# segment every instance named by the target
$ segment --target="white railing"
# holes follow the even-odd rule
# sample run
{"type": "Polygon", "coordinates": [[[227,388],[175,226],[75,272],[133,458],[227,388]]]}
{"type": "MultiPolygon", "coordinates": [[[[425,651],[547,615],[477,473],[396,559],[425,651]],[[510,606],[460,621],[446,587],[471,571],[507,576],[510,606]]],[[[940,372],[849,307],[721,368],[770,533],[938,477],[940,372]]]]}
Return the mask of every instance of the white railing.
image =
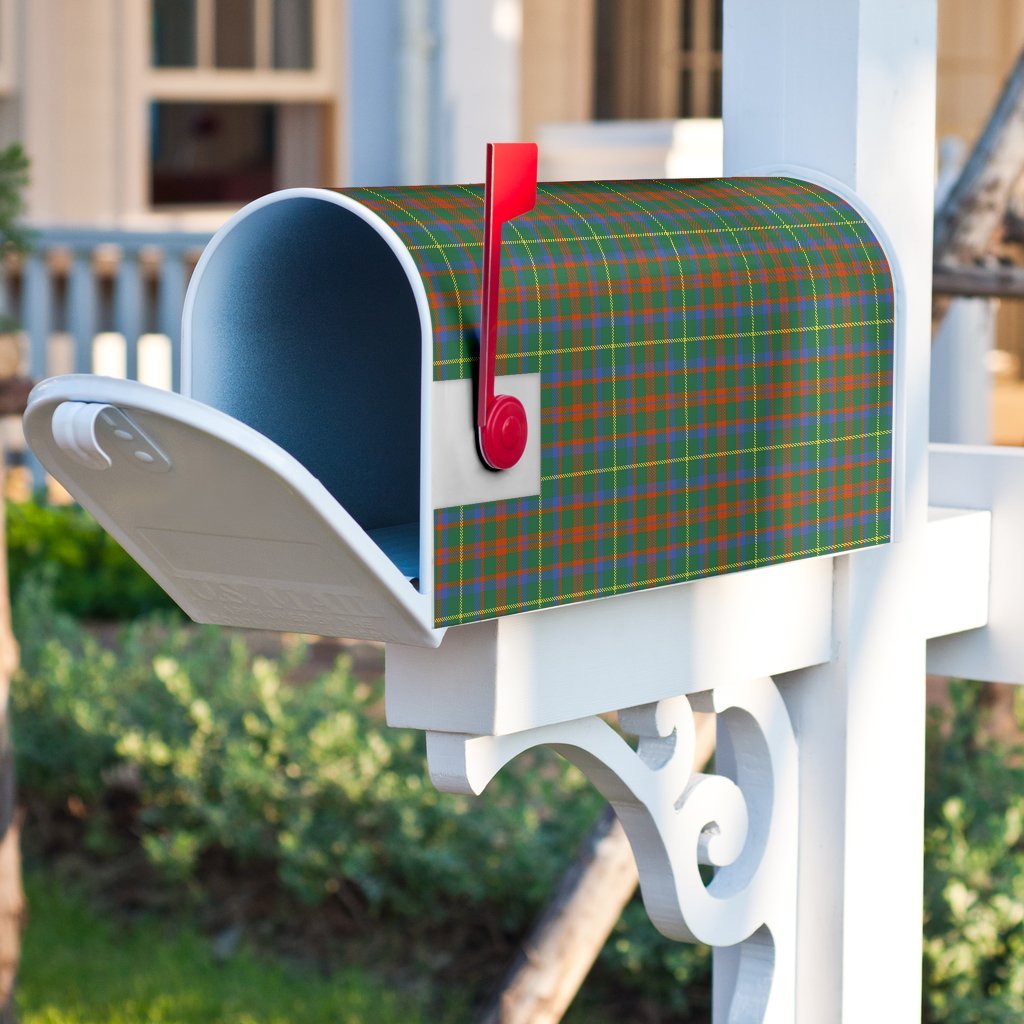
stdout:
{"type": "Polygon", "coordinates": [[[46,228],[36,232],[29,255],[5,263],[0,279],[0,309],[22,325],[25,373],[36,379],[63,372],[103,372],[178,390],[180,383],[180,318],[188,280],[199,254],[211,236],[199,233],[116,231],[70,228],[46,228]]]}
{"type": "MultiPolygon", "coordinates": [[[[29,254],[0,263],[0,311],[21,326],[22,372],[36,381],[59,373],[90,372],[133,379],[172,390],[180,389],[180,322],[186,287],[194,266],[210,235],[204,233],[127,231],[74,228],[46,228],[35,231],[29,254]]],[[[3,448],[14,456],[23,455],[35,488],[45,484],[45,473],[25,446],[18,421],[0,424],[3,448]]]]}

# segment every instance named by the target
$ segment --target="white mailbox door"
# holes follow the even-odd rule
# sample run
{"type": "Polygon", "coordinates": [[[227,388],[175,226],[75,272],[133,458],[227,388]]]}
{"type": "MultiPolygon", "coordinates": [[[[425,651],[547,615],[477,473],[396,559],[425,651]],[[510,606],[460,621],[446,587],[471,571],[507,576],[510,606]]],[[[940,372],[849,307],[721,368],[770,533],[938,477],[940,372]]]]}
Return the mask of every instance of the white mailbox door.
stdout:
{"type": "Polygon", "coordinates": [[[429,597],[415,588],[416,558],[404,573],[300,462],[264,436],[219,411],[190,399],[133,382],[86,375],[56,377],[34,389],[25,418],[26,437],[42,463],[197,622],[382,640],[436,647],[445,631],[434,629],[429,597]]]}

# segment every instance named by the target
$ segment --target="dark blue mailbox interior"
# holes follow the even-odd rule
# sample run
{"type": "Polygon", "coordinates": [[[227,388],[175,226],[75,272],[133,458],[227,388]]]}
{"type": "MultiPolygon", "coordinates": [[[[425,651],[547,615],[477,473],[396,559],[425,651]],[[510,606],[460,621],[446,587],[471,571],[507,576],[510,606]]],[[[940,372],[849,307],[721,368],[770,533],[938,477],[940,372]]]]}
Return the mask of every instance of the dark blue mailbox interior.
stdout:
{"type": "MultiPolygon", "coordinates": [[[[364,529],[414,538],[419,523],[420,479],[421,323],[409,279],[388,243],[365,220],[333,202],[308,196],[289,196],[253,209],[217,239],[194,281],[188,333],[191,357],[190,396],[246,423],[285,449],[313,474],[364,529]]],[[[410,552],[388,551],[397,563],[410,563],[410,552]]]]}

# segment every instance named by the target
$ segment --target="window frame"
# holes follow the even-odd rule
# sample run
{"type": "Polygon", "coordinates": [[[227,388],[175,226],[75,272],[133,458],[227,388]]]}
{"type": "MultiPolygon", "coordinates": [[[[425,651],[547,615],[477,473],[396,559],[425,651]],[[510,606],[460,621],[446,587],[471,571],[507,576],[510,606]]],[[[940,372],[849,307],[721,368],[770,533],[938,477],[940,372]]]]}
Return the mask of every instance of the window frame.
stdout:
{"type": "Polygon", "coordinates": [[[131,223],[146,226],[174,225],[185,229],[210,230],[238,209],[238,204],[152,204],[150,138],[152,104],[163,102],[232,102],[313,105],[320,111],[320,153],[322,181],[334,183],[339,177],[343,162],[339,117],[343,114],[342,71],[344,12],[345,0],[312,0],[313,37],[313,66],[309,69],[248,69],[204,67],[164,68],[153,67],[152,5],[133,0],[125,6],[123,64],[125,107],[122,121],[124,149],[135,156],[126,165],[124,212],[131,223]]]}
{"type": "MultiPolygon", "coordinates": [[[[151,32],[147,33],[145,57],[146,99],[159,101],[258,102],[316,102],[335,99],[335,78],[331,69],[338,53],[329,28],[334,22],[331,0],[312,0],[312,66],[308,69],[273,68],[273,0],[254,0],[254,68],[222,68],[215,66],[215,0],[196,0],[196,65],[187,67],[155,67],[151,32]]],[[[153,5],[146,3],[147,16],[151,23],[153,5]]]]}
{"type": "Polygon", "coordinates": [[[715,49],[716,34],[714,26],[717,0],[643,0],[638,4],[624,5],[613,1],[611,6],[600,10],[595,5],[595,55],[594,110],[600,119],[671,118],[711,118],[720,116],[720,102],[716,104],[715,78],[721,81],[722,53],[715,49]],[[610,30],[617,45],[604,52],[601,18],[609,18],[611,23],[603,25],[606,34],[610,30]],[[682,24],[687,6],[690,11],[691,36],[688,47],[682,24]],[[690,74],[689,102],[685,106],[681,82],[685,72],[690,74]],[[613,60],[610,80],[598,77],[609,73],[606,61],[610,54],[613,60]]]}

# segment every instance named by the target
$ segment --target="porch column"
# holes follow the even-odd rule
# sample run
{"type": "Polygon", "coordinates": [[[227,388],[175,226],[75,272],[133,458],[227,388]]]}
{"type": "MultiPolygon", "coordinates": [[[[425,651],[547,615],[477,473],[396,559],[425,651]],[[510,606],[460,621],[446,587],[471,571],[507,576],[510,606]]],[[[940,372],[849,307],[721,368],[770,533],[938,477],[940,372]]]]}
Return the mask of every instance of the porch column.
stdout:
{"type": "MultiPolygon", "coordinates": [[[[926,511],[931,249],[935,100],[935,0],[726,0],[724,62],[725,173],[739,174],[782,165],[800,165],[826,174],[855,190],[883,226],[897,259],[903,287],[898,305],[897,434],[896,544],[836,558],[834,572],[834,657],[830,664],[779,679],[800,741],[800,769],[797,1021],[803,1024],[917,1020],[920,1014],[925,641],[920,612],[926,511]]],[[[716,971],[716,986],[728,983],[728,970],[716,971]]]]}

